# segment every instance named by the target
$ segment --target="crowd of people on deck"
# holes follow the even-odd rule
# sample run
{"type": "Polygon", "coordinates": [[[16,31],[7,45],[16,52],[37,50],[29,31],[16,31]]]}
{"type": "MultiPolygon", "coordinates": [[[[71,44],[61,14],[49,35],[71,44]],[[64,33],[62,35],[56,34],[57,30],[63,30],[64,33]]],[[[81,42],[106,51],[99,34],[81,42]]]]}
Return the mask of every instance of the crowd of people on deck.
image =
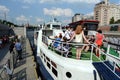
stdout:
{"type": "MultiPolygon", "coordinates": [[[[57,36],[55,36],[55,40],[53,44],[54,47],[57,48],[61,49],[61,45],[59,44],[62,44],[58,41],[62,41],[66,42],[66,44],[70,42],[82,43],[83,44],[89,44],[87,45],[77,45],[76,48],[76,59],[80,59],[81,55],[81,51],[85,50],[83,51],[87,52],[91,47],[90,44],[94,44],[96,46],[95,51],[96,56],[98,56],[99,58],[100,52],[99,54],[100,50],[99,52],[100,47],[103,45],[103,40],[105,39],[104,35],[103,35],[101,30],[97,30],[97,31],[96,35],[92,35],[90,36],[84,35],[84,30],[82,26],[83,25],[77,24],[76,27],[72,28],[74,27],[70,27],[68,26],[63,36],[61,33],[57,36]]],[[[66,52],[69,45],[67,45],[68,47],[63,47],[64,51],[66,49],[66,52]]]]}

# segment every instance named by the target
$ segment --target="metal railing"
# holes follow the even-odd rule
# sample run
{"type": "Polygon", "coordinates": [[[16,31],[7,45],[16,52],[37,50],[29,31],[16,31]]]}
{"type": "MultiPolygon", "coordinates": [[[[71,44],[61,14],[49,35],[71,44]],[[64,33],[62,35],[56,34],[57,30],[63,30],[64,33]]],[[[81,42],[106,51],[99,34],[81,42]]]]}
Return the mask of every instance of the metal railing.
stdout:
{"type": "Polygon", "coordinates": [[[12,76],[12,72],[14,72],[10,69],[9,64],[10,64],[9,61],[9,59],[2,67],[0,70],[0,80],[11,80],[12,76]]]}

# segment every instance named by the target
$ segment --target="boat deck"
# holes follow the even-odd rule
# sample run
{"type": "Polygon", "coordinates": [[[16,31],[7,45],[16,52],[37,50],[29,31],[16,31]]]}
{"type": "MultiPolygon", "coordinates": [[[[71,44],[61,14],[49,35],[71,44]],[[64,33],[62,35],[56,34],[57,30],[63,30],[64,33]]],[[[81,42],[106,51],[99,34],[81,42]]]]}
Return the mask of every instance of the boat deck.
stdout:
{"type": "Polygon", "coordinates": [[[115,73],[113,72],[114,68],[108,61],[104,61],[106,62],[94,62],[93,64],[97,70],[99,74],[101,77],[101,79],[106,80],[120,80],[120,71],[116,69],[115,68],[115,73]],[[109,68],[108,69],[108,67],[109,67],[109,68]],[[108,76],[108,74],[109,74],[109,75],[108,76]]]}
{"type": "MultiPolygon", "coordinates": [[[[50,46],[48,48],[55,52],[56,53],[65,57],[70,57],[68,58],[76,59],[76,48],[74,48],[74,47],[70,49],[69,53],[56,49],[50,46]]],[[[91,51],[86,52],[82,51],[81,57],[80,60],[90,60],[91,55],[91,51]]],[[[92,54],[92,61],[96,61],[105,60],[105,55],[100,55],[102,56],[98,57],[93,53],[92,54]]]]}

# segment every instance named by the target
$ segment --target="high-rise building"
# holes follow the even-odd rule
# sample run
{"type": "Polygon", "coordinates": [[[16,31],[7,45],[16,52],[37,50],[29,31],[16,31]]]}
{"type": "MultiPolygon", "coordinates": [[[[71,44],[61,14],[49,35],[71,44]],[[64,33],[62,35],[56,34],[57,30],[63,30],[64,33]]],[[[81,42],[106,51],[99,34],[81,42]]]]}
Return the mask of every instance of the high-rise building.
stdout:
{"type": "Polygon", "coordinates": [[[105,0],[103,1],[102,1],[99,3],[95,5],[94,12],[94,19],[100,21],[100,26],[105,25],[109,25],[110,20],[113,16],[115,21],[117,21],[119,18],[120,20],[120,5],[112,4],[109,3],[109,0],[105,0]]]}
{"type": "Polygon", "coordinates": [[[79,13],[75,14],[72,18],[72,22],[75,22],[83,19],[83,14],[77,14],[79,13]]]}

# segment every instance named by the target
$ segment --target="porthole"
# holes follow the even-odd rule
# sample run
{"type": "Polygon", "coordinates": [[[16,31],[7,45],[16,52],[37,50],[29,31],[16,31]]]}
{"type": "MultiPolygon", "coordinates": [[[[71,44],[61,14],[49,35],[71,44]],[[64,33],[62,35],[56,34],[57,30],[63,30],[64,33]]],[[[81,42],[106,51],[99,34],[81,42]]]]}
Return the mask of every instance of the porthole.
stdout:
{"type": "Polygon", "coordinates": [[[66,76],[69,78],[73,77],[71,76],[73,75],[69,72],[66,72],[66,76]]]}

